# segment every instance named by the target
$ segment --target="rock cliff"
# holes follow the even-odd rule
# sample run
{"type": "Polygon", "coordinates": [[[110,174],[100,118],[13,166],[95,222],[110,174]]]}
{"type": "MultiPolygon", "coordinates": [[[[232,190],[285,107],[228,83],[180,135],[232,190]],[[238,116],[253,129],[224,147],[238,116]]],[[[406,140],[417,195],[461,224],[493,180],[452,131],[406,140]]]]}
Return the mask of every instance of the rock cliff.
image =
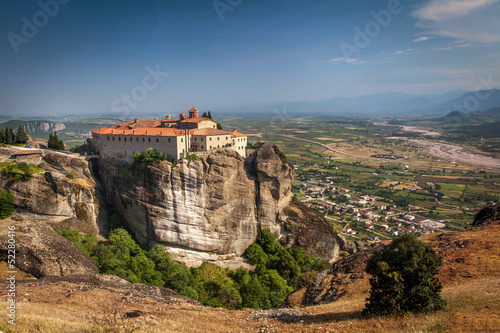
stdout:
{"type": "MultiPolygon", "coordinates": [[[[8,226],[15,226],[16,254],[15,262],[17,267],[25,272],[29,273],[38,278],[46,276],[63,276],[77,274],[97,274],[98,270],[92,259],[83,252],[75,248],[72,243],[63,237],[57,234],[47,225],[43,223],[19,221],[5,221],[8,226]]],[[[8,252],[8,230],[6,227],[0,230],[0,259],[6,260],[8,252]]]]}
{"type": "Polygon", "coordinates": [[[49,132],[60,131],[65,129],[65,125],[63,123],[45,122],[36,121],[34,122],[28,122],[23,125],[23,129],[24,128],[26,132],[31,133],[38,131],[49,132]]]}
{"type": "Polygon", "coordinates": [[[101,161],[102,182],[106,185],[108,199],[124,217],[140,242],[164,245],[173,258],[190,266],[199,265],[202,260],[211,261],[229,267],[235,267],[242,264],[241,256],[245,250],[258,236],[262,229],[270,229],[284,245],[303,247],[310,254],[325,259],[332,260],[338,258],[339,246],[335,231],[322,217],[304,207],[295,197],[291,191],[294,173],[292,165],[280,159],[279,148],[265,145],[245,159],[232,150],[223,150],[210,155],[204,161],[182,160],[174,167],[168,162],[159,162],[147,164],[134,164],[128,170],[112,160],[101,161]]]}
{"type": "MultiPolygon", "coordinates": [[[[56,152],[44,151],[42,159],[38,166],[44,171],[27,181],[14,180],[4,175],[0,175],[0,190],[9,189],[14,195],[14,203],[20,211],[30,215],[30,219],[38,220],[60,228],[69,228],[88,233],[99,234],[104,234],[108,223],[106,202],[100,188],[95,182],[91,174],[86,160],[78,157],[56,152]]],[[[11,156],[13,149],[1,148],[0,156],[11,156]]],[[[6,161],[11,162],[8,158],[6,161]]]]}

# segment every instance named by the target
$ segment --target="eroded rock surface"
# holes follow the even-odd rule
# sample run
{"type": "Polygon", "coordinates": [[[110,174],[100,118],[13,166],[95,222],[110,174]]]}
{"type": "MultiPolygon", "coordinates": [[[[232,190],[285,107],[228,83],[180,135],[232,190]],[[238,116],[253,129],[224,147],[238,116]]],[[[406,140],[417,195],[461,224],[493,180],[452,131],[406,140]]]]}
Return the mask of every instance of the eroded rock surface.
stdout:
{"type": "MultiPolygon", "coordinates": [[[[15,226],[15,236],[16,252],[15,265],[20,269],[38,278],[46,276],[64,276],[76,274],[96,274],[98,271],[92,259],[83,252],[75,248],[70,241],[54,232],[49,226],[44,223],[14,221],[9,219],[4,221],[4,225],[15,226]]],[[[8,227],[0,229],[0,256],[1,260],[6,260],[8,255],[8,227]]]]}
{"type": "Polygon", "coordinates": [[[230,267],[237,262],[240,266],[242,262],[240,257],[248,246],[257,238],[261,230],[269,229],[286,245],[303,247],[308,253],[324,259],[332,260],[337,258],[339,249],[335,231],[322,217],[304,207],[295,197],[291,191],[294,173],[293,166],[278,155],[279,148],[264,145],[245,159],[232,150],[224,150],[210,155],[203,161],[181,161],[174,167],[168,162],[133,165],[128,171],[113,160],[101,161],[101,175],[107,189],[108,199],[126,219],[127,223],[140,241],[164,245],[174,258],[190,266],[200,265],[202,259],[230,267]]]}

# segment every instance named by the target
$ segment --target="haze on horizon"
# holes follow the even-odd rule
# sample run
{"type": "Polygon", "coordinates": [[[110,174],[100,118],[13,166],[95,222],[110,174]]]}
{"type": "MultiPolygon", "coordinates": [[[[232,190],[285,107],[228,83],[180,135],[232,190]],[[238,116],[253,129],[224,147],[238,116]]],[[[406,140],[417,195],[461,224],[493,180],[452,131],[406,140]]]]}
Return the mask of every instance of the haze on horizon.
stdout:
{"type": "Polygon", "coordinates": [[[168,105],[172,113],[195,106],[204,110],[245,106],[273,102],[315,101],[336,97],[347,97],[392,92],[403,92],[416,95],[442,93],[457,89],[475,90],[486,89],[481,79],[492,77],[494,82],[500,82],[500,39],[500,0],[355,1],[264,1],[260,0],[192,1],[98,1],[42,0],[29,2],[3,1],[0,5],[0,27],[2,35],[0,54],[0,115],[30,116],[72,114],[106,114],[122,111],[164,113],[168,105]]]}

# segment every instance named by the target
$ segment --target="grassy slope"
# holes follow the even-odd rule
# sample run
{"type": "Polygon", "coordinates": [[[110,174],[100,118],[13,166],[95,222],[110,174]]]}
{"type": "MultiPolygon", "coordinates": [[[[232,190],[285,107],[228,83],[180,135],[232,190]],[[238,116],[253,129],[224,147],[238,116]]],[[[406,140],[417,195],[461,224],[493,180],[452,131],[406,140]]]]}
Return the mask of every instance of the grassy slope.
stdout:
{"type": "MultiPolygon", "coordinates": [[[[500,244],[496,241],[500,235],[500,224],[467,232],[425,236],[424,240],[436,246],[444,259],[441,276],[444,286],[443,295],[449,304],[447,310],[431,314],[413,314],[398,318],[380,318],[364,319],[360,316],[369,288],[367,279],[361,280],[350,286],[345,297],[334,303],[295,310],[299,314],[294,317],[269,318],[276,310],[260,312],[251,310],[233,311],[203,307],[180,301],[164,303],[143,298],[127,297],[119,290],[108,288],[96,288],[84,285],[65,282],[44,286],[24,284],[18,286],[19,303],[17,324],[15,328],[0,324],[0,330],[7,332],[26,332],[34,329],[40,332],[85,332],[100,331],[92,323],[91,316],[110,312],[105,304],[119,304],[122,299],[127,299],[120,307],[121,313],[134,309],[144,311],[145,315],[137,319],[126,319],[127,326],[140,325],[140,332],[249,332],[261,331],[298,332],[358,331],[377,332],[429,332],[452,331],[456,332],[495,331],[500,325],[500,244]]],[[[0,317],[6,318],[6,298],[0,300],[0,317]]]]}

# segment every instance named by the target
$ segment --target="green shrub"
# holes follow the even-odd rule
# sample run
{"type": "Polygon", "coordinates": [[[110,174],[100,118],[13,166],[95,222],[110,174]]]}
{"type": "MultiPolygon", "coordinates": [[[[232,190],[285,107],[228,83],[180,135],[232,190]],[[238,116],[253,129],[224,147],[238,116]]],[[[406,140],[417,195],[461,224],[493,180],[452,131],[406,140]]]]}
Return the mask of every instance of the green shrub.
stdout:
{"type": "Polygon", "coordinates": [[[147,148],[143,153],[137,152],[134,156],[134,163],[141,163],[143,162],[148,163],[160,161],[165,161],[169,159],[168,155],[165,153],[158,153],[155,149],[151,148],[147,148]]]}
{"type": "Polygon", "coordinates": [[[9,189],[5,191],[0,191],[0,219],[4,219],[11,216],[15,210],[14,201],[14,196],[12,192],[11,193],[9,189]]]}
{"type": "Polygon", "coordinates": [[[74,179],[75,177],[75,176],[74,172],[68,172],[66,175],[66,177],[70,179],[74,179]]]}
{"type": "Polygon", "coordinates": [[[25,181],[31,179],[36,173],[44,171],[32,163],[29,164],[25,162],[14,162],[6,164],[2,170],[2,174],[14,180],[18,180],[25,181]]]}
{"type": "Polygon", "coordinates": [[[374,253],[367,263],[366,271],[373,276],[370,280],[371,290],[366,306],[362,313],[366,315],[401,315],[409,312],[426,311],[442,309],[445,305],[445,301],[439,296],[442,287],[438,277],[441,260],[436,254],[431,246],[419,241],[411,235],[404,235],[393,240],[391,244],[385,247],[380,251],[374,253]]]}

